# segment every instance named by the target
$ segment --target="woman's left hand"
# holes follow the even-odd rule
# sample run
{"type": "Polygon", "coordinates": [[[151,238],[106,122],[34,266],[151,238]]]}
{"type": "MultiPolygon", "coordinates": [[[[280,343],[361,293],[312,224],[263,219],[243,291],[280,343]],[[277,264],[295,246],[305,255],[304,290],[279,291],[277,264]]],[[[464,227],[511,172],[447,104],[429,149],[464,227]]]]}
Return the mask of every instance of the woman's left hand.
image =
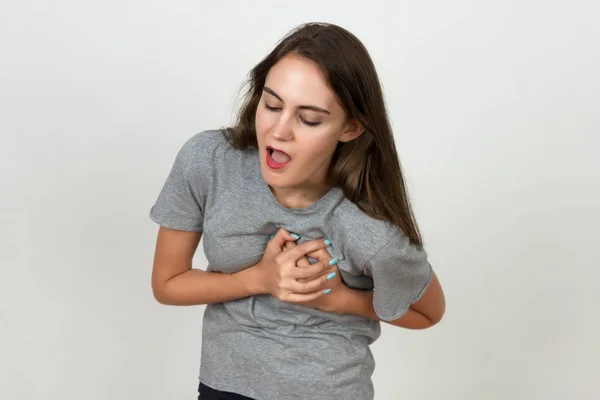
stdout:
{"type": "MultiPolygon", "coordinates": [[[[318,278],[324,275],[332,275],[332,278],[328,280],[327,289],[329,292],[314,300],[306,302],[294,303],[301,305],[322,310],[328,312],[337,313],[343,308],[345,297],[349,288],[342,282],[339,270],[337,265],[333,265],[330,271],[326,273],[302,279],[298,279],[299,282],[307,282],[318,278]]],[[[333,259],[326,249],[323,249],[307,255],[321,262],[323,261],[328,262],[333,259]]],[[[296,263],[297,268],[303,268],[312,265],[305,256],[296,263]]],[[[291,249],[298,245],[294,242],[288,241],[284,246],[284,251],[291,249]]]]}

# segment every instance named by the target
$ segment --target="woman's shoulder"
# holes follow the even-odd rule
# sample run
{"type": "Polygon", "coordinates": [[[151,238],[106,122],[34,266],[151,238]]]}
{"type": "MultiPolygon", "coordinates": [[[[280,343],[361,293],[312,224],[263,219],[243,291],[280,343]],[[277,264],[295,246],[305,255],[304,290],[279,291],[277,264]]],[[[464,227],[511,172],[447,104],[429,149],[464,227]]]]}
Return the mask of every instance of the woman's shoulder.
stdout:
{"type": "Polygon", "coordinates": [[[191,153],[189,154],[205,154],[213,152],[220,148],[227,146],[228,142],[222,130],[216,129],[212,129],[208,130],[204,130],[196,133],[187,139],[182,147],[191,153]]]}
{"type": "Polygon", "coordinates": [[[364,211],[357,205],[348,199],[344,199],[336,208],[334,214],[344,233],[344,240],[348,247],[360,253],[367,258],[369,254],[377,252],[380,249],[394,237],[403,236],[402,232],[391,222],[373,217],[364,211]]]}
{"type": "Polygon", "coordinates": [[[353,202],[346,198],[337,206],[336,212],[337,216],[343,221],[347,229],[364,231],[365,235],[390,237],[396,234],[397,230],[394,224],[386,220],[376,218],[370,215],[353,202]]]}
{"type": "Polygon", "coordinates": [[[189,160],[191,164],[210,166],[216,162],[224,159],[225,156],[241,156],[241,151],[234,148],[227,138],[225,132],[221,129],[211,129],[198,132],[186,139],[180,150],[181,154],[189,160]]]}

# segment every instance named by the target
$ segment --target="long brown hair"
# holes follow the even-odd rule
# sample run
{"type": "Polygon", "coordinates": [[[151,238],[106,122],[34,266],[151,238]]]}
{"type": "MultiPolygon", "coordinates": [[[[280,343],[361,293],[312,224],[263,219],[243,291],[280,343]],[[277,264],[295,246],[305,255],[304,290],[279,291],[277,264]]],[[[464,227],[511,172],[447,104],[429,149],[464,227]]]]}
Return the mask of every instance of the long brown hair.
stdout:
{"type": "Polygon", "coordinates": [[[398,227],[414,244],[422,245],[420,233],[411,207],[390,124],[377,72],[368,52],[360,40],[347,30],[336,25],[325,23],[308,23],[297,27],[285,36],[268,55],[251,70],[248,81],[249,86],[235,126],[223,129],[224,133],[233,146],[239,149],[256,148],[255,114],[269,70],[288,53],[294,53],[316,62],[345,111],[348,118],[358,120],[366,130],[358,138],[346,143],[338,143],[330,168],[329,177],[331,183],[343,189],[345,196],[367,214],[377,219],[389,221],[398,227]]]}

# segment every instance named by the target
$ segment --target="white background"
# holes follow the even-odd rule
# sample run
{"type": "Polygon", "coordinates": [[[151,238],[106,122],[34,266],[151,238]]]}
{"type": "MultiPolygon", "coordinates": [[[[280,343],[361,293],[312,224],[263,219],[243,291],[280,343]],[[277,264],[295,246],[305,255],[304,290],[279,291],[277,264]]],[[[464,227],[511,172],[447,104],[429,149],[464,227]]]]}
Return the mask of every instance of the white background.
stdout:
{"type": "MultiPolygon", "coordinates": [[[[239,90],[248,72],[288,30],[302,22],[318,20],[338,23],[356,34],[370,50],[382,80],[400,154],[430,258],[448,296],[445,320],[429,331],[409,331],[384,324],[382,338],[373,345],[377,365],[374,378],[377,400],[400,399],[488,400],[521,399],[600,399],[599,263],[600,255],[600,77],[600,4],[595,1],[394,1],[384,2],[278,1],[12,1],[0,2],[0,188],[0,397],[4,399],[195,399],[200,352],[202,306],[183,308],[161,306],[154,300],[149,286],[156,227],[147,217],[181,144],[198,131],[230,125],[239,102],[239,90]]],[[[206,264],[200,248],[194,265],[202,269],[206,264]]]]}

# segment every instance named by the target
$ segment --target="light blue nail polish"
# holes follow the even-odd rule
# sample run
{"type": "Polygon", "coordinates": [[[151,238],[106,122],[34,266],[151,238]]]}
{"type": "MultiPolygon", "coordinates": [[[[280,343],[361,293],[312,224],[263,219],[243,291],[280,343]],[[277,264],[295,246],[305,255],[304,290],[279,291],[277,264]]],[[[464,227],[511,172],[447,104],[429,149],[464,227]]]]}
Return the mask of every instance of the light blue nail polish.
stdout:
{"type": "Polygon", "coordinates": [[[331,288],[326,289],[323,293],[323,294],[327,294],[331,292],[331,288]]]}
{"type": "Polygon", "coordinates": [[[269,238],[272,239],[274,238],[274,235],[270,235],[269,238]]]}
{"type": "Polygon", "coordinates": [[[324,243],[326,246],[330,246],[331,245],[331,241],[327,239],[324,241],[324,243]]]}
{"type": "Polygon", "coordinates": [[[334,272],[330,273],[327,277],[327,280],[331,280],[332,279],[337,275],[336,272],[334,272]]]}
{"type": "Polygon", "coordinates": [[[329,261],[329,265],[332,266],[337,264],[339,260],[337,258],[333,258],[333,259],[329,261]]]}
{"type": "Polygon", "coordinates": [[[296,239],[300,239],[300,236],[294,233],[289,234],[295,239],[298,240],[296,239]]]}

